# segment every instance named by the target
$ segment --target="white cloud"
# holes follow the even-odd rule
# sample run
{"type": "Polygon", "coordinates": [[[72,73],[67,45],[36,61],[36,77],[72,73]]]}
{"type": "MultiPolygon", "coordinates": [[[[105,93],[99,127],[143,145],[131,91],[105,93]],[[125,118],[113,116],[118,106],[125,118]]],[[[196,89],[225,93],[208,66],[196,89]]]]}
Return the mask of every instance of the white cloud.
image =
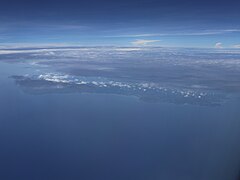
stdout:
{"type": "Polygon", "coordinates": [[[237,44],[232,47],[236,48],[240,48],[240,44],[237,44]]]}
{"type": "Polygon", "coordinates": [[[150,40],[138,39],[140,40],[136,40],[130,43],[134,44],[132,45],[141,46],[148,45],[149,43],[153,43],[161,41],[159,40],[150,40]]]}
{"type": "Polygon", "coordinates": [[[221,42],[217,42],[215,45],[215,48],[223,48],[222,43],[221,42]]]}

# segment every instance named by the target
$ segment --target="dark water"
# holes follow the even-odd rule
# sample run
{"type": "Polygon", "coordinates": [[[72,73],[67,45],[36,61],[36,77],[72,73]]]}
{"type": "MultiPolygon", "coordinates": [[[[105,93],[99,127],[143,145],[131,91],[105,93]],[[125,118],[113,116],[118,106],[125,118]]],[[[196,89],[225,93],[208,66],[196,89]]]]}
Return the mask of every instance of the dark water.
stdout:
{"type": "Polygon", "coordinates": [[[0,54],[0,179],[43,180],[123,180],[127,179],[132,180],[236,180],[240,170],[240,100],[239,96],[240,78],[240,52],[215,52],[204,50],[158,50],[153,49],[128,51],[124,50],[115,51],[111,49],[97,50],[71,50],[65,51],[60,49],[56,51],[50,50],[46,51],[34,52],[0,54]]]}

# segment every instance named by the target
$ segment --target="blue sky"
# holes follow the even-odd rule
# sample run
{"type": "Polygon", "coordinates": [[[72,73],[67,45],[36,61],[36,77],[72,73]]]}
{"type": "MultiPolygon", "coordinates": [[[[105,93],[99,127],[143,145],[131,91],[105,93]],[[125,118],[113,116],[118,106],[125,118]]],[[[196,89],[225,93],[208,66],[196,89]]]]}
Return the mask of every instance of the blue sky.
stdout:
{"type": "Polygon", "coordinates": [[[47,0],[37,1],[23,0],[21,1],[15,0],[9,1],[1,1],[0,10],[0,39],[1,45],[8,44],[48,44],[94,46],[103,45],[128,46],[146,46],[150,45],[159,46],[184,47],[224,47],[228,48],[240,46],[240,13],[239,9],[240,5],[240,1],[236,0],[221,1],[211,0],[194,1],[186,0],[124,0],[120,1],[108,0],[90,0],[86,1],[68,0],[47,0]]]}

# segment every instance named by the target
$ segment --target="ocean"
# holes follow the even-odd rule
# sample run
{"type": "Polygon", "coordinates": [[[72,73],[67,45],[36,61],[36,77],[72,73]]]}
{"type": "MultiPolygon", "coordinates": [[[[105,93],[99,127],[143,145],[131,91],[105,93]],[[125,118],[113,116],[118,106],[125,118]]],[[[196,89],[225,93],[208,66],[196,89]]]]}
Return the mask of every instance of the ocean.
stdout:
{"type": "Polygon", "coordinates": [[[206,49],[162,48],[146,47],[142,48],[108,47],[65,47],[67,48],[5,49],[0,50],[0,179],[38,180],[135,180],[234,180],[238,178],[240,170],[240,63],[240,50],[228,49],[206,49]]]}

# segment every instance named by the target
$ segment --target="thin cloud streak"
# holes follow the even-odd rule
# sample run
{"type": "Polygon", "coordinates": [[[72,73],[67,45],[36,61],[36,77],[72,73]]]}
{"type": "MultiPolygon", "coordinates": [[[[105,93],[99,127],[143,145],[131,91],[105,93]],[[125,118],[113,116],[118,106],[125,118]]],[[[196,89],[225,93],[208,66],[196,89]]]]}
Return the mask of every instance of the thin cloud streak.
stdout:
{"type": "Polygon", "coordinates": [[[76,24],[72,23],[52,23],[34,22],[25,21],[15,22],[4,22],[0,21],[1,25],[0,30],[0,32],[7,32],[10,30],[19,29],[23,30],[24,29],[33,30],[31,29],[46,30],[85,30],[89,28],[89,26],[76,24]]]}
{"type": "Polygon", "coordinates": [[[126,38],[143,37],[149,37],[166,36],[199,36],[216,35],[229,33],[233,33],[240,32],[240,29],[226,29],[224,30],[207,31],[198,32],[186,33],[161,33],[145,34],[135,34],[123,35],[107,36],[104,37],[109,37],[111,38],[112,37],[118,38],[116,37],[122,38],[126,38]]]}
{"type": "Polygon", "coordinates": [[[153,43],[161,41],[159,40],[150,40],[138,39],[140,40],[136,40],[132,42],[131,43],[136,46],[143,46],[153,43]]]}
{"type": "Polygon", "coordinates": [[[237,44],[232,47],[236,48],[240,48],[240,44],[237,44]]]}
{"type": "Polygon", "coordinates": [[[5,49],[13,49],[30,48],[53,48],[64,47],[79,46],[79,44],[69,43],[0,43],[0,50],[5,49]]]}

